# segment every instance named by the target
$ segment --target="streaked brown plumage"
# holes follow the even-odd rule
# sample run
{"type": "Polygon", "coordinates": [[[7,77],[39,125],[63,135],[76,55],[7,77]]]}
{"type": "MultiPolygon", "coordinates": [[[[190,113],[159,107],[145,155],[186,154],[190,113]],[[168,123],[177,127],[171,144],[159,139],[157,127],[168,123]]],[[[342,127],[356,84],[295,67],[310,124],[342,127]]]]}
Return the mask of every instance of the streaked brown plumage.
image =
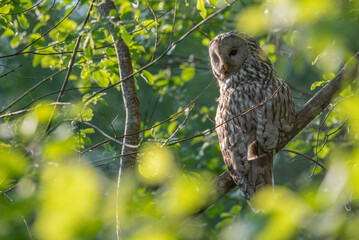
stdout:
{"type": "Polygon", "coordinates": [[[294,118],[295,109],[289,87],[285,84],[281,84],[274,74],[273,65],[259,45],[254,39],[242,33],[230,32],[219,35],[210,42],[209,50],[212,72],[218,81],[220,92],[216,117],[217,133],[222,154],[228,170],[235,182],[240,188],[248,200],[252,198],[255,192],[265,185],[272,184],[273,159],[276,147],[285,133],[291,130],[294,118]],[[278,88],[278,92],[271,100],[239,117],[242,112],[257,104],[269,99],[278,88]]]}

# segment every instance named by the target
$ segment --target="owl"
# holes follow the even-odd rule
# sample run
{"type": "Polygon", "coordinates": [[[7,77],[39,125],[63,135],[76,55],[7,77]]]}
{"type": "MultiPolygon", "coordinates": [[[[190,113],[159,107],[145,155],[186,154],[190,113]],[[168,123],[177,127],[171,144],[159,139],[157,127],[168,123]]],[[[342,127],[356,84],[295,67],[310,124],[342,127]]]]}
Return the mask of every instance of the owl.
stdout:
{"type": "Polygon", "coordinates": [[[273,162],[276,146],[287,133],[292,129],[295,111],[293,101],[289,87],[278,80],[273,69],[273,65],[259,45],[253,38],[243,33],[229,32],[217,36],[209,43],[209,52],[212,72],[218,81],[220,93],[215,121],[219,144],[224,161],[231,176],[248,200],[252,198],[255,192],[264,186],[273,184],[273,162]],[[245,111],[259,103],[264,103],[249,111],[245,111]]]}

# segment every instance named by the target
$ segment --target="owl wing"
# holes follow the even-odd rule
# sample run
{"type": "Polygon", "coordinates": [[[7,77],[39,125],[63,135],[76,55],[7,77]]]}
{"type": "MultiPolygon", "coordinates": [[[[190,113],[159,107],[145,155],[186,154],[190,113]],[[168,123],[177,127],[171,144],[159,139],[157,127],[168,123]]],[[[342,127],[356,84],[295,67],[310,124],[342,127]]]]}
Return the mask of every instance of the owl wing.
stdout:
{"type": "Polygon", "coordinates": [[[242,189],[242,185],[246,183],[245,177],[248,173],[249,169],[249,164],[246,158],[247,150],[245,138],[247,135],[242,127],[239,119],[235,117],[229,106],[232,100],[230,96],[231,94],[220,96],[217,112],[216,119],[216,125],[219,125],[216,129],[221,150],[224,161],[231,176],[237,185],[242,189]]]}
{"type": "Polygon", "coordinates": [[[250,162],[247,158],[248,152],[248,146],[255,138],[255,124],[251,120],[253,112],[241,116],[237,116],[241,111],[241,109],[247,109],[249,103],[247,99],[242,99],[237,92],[225,92],[220,98],[216,118],[216,124],[218,125],[217,132],[218,138],[224,161],[231,176],[235,182],[240,188],[246,197],[248,199],[252,198],[256,188],[255,181],[251,181],[252,175],[250,174],[252,166],[250,162]]]}
{"type": "Polygon", "coordinates": [[[292,129],[294,120],[294,112],[295,112],[293,100],[290,91],[289,87],[285,84],[281,84],[278,82],[272,86],[267,89],[267,99],[271,97],[275,91],[279,88],[277,95],[269,101],[264,104],[256,109],[256,113],[258,118],[258,122],[257,126],[256,137],[257,142],[264,152],[270,152],[274,150],[283,137],[285,133],[290,131],[292,129]]]}

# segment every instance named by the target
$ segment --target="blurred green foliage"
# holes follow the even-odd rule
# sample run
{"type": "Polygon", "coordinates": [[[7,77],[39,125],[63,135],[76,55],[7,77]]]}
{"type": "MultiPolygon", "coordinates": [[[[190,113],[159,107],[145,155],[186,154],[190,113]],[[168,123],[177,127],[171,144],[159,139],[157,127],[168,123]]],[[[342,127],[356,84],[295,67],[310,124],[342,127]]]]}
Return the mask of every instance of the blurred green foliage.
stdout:
{"type": "MultiPolygon", "coordinates": [[[[330,81],[340,69],[359,49],[359,2],[352,0],[242,0],[203,24],[187,37],[173,47],[158,62],[134,76],[142,115],[137,175],[127,177],[121,184],[116,198],[118,169],[122,145],[109,139],[106,135],[121,141],[124,128],[125,112],[119,84],[89,99],[96,91],[120,81],[116,55],[108,29],[108,20],[101,15],[96,0],[87,25],[82,26],[91,1],[87,0],[40,1],[20,0],[2,0],[0,6],[0,239],[116,239],[116,223],[123,239],[359,239],[359,218],[357,214],[359,203],[359,118],[358,79],[344,89],[328,108],[287,145],[288,149],[304,154],[324,165],[326,170],[296,154],[279,152],[275,164],[276,190],[264,189],[257,194],[252,204],[263,213],[254,214],[237,188],[198,216],[194,215],[206,202],[211,193],[212,179],[225,170],[215,132],[200,134],[214,127],[213,119],[216,109],[217,87],[213,84],[207,88],[213,78],[209,65],[207,50],[210,40],[220,33],[232,30],[244,31],[254,35],[275,66],[279,77],[284,78],[291,87],[298,109],[319,89],[330,81]],[[77,39],[81,34],[82,38],[68,83],[61,101],[57,101],[77,39]],[[190,106],[185,108],[196,96],[201,96],[190,106]],[[52,127],[45,133],[50,119],[52,127]]],[[[122,21],[115,28],[116,37],[121,36],[129,47],[135,71],[157,58],[176,40],[183,36],[193,26],[227,4],[225,0],[154,0],[114,0],[122,21]]]]}

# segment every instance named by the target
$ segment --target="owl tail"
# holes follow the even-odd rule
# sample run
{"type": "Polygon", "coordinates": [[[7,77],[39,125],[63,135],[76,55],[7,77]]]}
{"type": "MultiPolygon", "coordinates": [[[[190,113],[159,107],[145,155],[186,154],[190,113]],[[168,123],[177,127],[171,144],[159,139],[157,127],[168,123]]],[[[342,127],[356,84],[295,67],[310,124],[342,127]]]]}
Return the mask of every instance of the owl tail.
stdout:
{"type": "MultiPolygon", "coordinates": [[[[249,186],[253,187],[251,188],[250,192],[245,193],[247,200],[248,205],[251,207],[252,211],[256,213],[260,212],[264,212],[264,210],[256,207],[252,206],[251,202],[255,193],[262,188],[266,186],[273,186],[273,193],[274,189],[273,166],[273,161],[274,155],[271,151],[271,153],[267,153],[257,159],[250,160],[250,169],[248,174],[248,178],[249,186]]],[[[269,199],[264,199],[265,201],[269,199]]]]}
{"type": "Polygon", "coordinates": [[[255,141],[248,147],[248,160],[250,164],[250,169],[247,176],[248,185],[249,191],[244,193],[249,201],[257,191],[263,187],[268,186],[274,186],[273,175],[273,164],[274,152],[264,152],[259,145],[255,141]]]}

